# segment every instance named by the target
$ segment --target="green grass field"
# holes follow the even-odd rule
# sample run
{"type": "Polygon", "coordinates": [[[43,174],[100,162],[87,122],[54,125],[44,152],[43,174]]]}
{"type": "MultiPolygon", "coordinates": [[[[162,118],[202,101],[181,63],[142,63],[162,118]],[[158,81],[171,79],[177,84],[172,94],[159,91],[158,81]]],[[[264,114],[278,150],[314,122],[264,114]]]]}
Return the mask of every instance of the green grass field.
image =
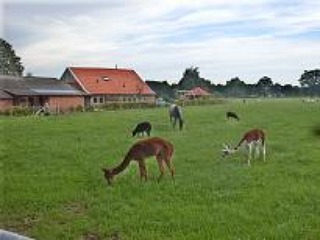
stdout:
{"type": "Polygon", "coordinates": [[[249,100],[246,105],[237,100],[218,105],[186,107],[184,113],[186,124],[182,132],[171,130],[166,108],[155,109],[80,113],[60,116],[38,117],[1,118],[1,205],[0,228],[10,230],[39,239],[49,240],[64,239],[320,239],[320,137],[313,136],[311,128],[320,123],[320,104],[304,104],[297,100],[249,100]],[[121,161],[128,148],[137,140],[131,137],[131,131],[137,122],[149,119],[153,125],[152,135],[163,137],[171,141],[175,147],[174,163],[176,170],[176,180],[172,182],[168,170],[161,183],[157,183],[158,167],[153,157],[147,160],[149,182],[140,182],[137,165],[133,162],[126,172],[116,177],[113,187],[107,186],[100,167],[113,166],[121,161]],[[245,151],[239,152],[234,156],[221,159],[222,142],[236,144],[244,132],[255,127],[265,129],[267,137],[267,161],[252,160],[251,167],[247,167],[245,151]],[[241,118],[240,122],[227,122],[224,117],[227,110],[236,111],[241,118]]]}

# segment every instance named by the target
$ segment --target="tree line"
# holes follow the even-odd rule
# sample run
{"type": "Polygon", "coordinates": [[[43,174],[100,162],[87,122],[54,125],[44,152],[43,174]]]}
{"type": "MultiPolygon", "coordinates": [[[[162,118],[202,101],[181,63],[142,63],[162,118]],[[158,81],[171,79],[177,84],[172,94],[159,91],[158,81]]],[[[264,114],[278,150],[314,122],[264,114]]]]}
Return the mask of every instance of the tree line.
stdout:
{"type": "Polygon", "coordinates": [[[301,86],[294,86],[290,84],[286,84],[282,85],[278,83],[274,83],[270,77],[266,76],[261,77],[256,84],[247,84],[238,77],[235,77],[226,82],[226,84],[213,84],[210,80],[200,77],[199,67],[189,67],[183,72],[182,77],[177,84],[169,84],[168,81],[154,81],[150,80],[146,82],[151,88],[154,91],[160,96],[167,100],[173,99],[177,90],[189,90],[196,87],[200,87],[217,96],[228,97],[294,97],[305,96],[316,97],[320,96],[320,69],[306,70],[304,72],[298,80],[301,86]]]}

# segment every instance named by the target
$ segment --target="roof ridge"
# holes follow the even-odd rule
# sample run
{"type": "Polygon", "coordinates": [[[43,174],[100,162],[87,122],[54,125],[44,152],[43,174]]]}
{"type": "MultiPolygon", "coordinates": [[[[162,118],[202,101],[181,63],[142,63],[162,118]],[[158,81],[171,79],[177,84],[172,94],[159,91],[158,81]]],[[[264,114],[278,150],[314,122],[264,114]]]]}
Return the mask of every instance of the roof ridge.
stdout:
{"type": "Polygon", "coordinates": [[[106,94],[155,94],[153,90],[148,86],[138,74],[135,70],[131,69],[108,68],[104,68],[76,67],[69,67],[70,72],[73,74],[78,83],[87,93],[90,93],[99,94],[97,93],[106,94]],[[108,77],[105,80],[104,77],[108,77]]]}
{"type": "Polygon", "coordinates": [[[85,69],[89,70],[87,69],[94,70],[119,70],[134,71],[135,73],[135,70],[130,68],[114,68],[98,67],[68,67],[66,68],[75,69],[85,69]]]}

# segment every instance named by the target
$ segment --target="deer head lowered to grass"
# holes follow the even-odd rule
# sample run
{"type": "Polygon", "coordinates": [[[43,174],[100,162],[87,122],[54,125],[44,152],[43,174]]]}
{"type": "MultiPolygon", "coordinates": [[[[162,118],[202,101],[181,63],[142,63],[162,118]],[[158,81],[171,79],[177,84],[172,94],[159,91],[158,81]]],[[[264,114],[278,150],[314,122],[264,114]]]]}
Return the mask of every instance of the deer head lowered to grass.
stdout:
{"type": "Polygon", "coordinates": [[[175,170],[172,161],[172,157],[174,149],[172,144],[166,140],[158,137],[153,137],[151,138],[145,139],[137,142],[129,149],[122,162],[117,166],[113,168],[103,168],[104,175],[109,185],[111,184],[114,177],[126,169],[131,161],[135,161],[138,163],[140,174],[140,178],[146,180],[148,179],[146,167],[145,163],[145,159],[150,157],[155,156],[159,166],[160,174],[158,178],[159,182],[164,174],[164,163],[169,168],[171,173],[172,179],[174,179],[175,170]]]}
{"type": "Polygon", "coordinates": [[[263,160],[265,161],[266,154],[266,150],[265,135],[264,131],[260,129],[252,129],[244,134],[242,138],[239,142],[234,148],[230,147],[230,145],[226,144],[222,145],[225,147],[222,151],[224,157],[225,156],[233,154],[238,150],[240,146],[244,145],[247,148],[248,152],[248,164],[250,167],[250,163],[252,156],[252,152],[255,150],[257,158],[260,154],[260,150],[262,150],[263,156],[263,160]]]}
{"type": "Polygon", "coordinates": [[[178,120],[179,123],[179,130],[182,130],[183,128],[184,122],[183,118],[182,109],[181,107],[175,104],[171,104],[169,108],[169,115],[170,121],[173,125],[173,127],[174,129],[178,120]]]}

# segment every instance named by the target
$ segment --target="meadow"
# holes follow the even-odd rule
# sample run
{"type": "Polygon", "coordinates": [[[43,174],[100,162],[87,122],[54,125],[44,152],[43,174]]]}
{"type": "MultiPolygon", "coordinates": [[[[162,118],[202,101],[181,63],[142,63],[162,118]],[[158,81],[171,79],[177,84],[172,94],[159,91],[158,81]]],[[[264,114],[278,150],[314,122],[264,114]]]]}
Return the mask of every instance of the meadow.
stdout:
{"type": "Polygon", "coordinates": [[[246,104],[235,100],[220,105],[184,107],[185,127],[184,131],[173,130],[169,122],[167,108],[127,110],[96,112],[43,117],[1,117],[1,161],[0,165],[1,203],[0,228],[13,231],[38,239],[50,240],[77,239],[320,239],[320,138],[313,135],[311,128],[320,122],[320,103],[306,104],[297,99],[270,100],[248,100],[246,104]],[[160,136],[172,142],[175,146],[174,163],[176,170],[176,181],[172,181],[168,170],[161,183],[157,183],[158,167],[153,157],[147,160],[149,182],[140,181],[136,164],[132,163],[126,171],[116,177],[113,186],[108,186],[100,168],[114,166],[120,162],[128,149],[138,139],[131,136],[131,131],[137,122],[147,120],[153,124],[152,136],[160,136]],[[246,162],[246,154],[243,150],[231,157],[221,158],[222,143],[236,144],[244,132],[252,128],[263,128],[267,137],[267,157],[264,163],[261,158],[253,160],[249,168],[246,162]],[[237,112],[242,121],[226,121],[224,113],[229,110],[237,112]]]}

